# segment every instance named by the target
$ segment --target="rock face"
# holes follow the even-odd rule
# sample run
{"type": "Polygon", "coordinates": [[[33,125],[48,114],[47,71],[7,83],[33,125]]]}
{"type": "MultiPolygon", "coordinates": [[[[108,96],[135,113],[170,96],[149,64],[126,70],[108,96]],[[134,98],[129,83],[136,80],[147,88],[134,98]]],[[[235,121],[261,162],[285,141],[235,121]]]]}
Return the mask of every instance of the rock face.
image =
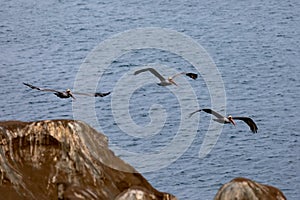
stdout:
{"type": "Polygon", "coordinates": [[[0,192],[1,196],[5,194],[7,199],[87,199],[120,200],[127,199],[152,200],[165,199],[167,200],[176,199],[173,195],[160,192],[155,189],[132,167],[114,155],[114,154],[108,147],[108,138],[83,122],[70,120],[50,120],[48,121],[27,122],[15,121],[10,121],[0,122],[0,192]]]}
{"type": "Polygon", "coordinates": [[[260,184],[249,179],[243,178],[235,178],[228,183],[224,184],[219,190],[214,199],[215,200],[286,200],[286,199],[282,192],[278,189],[274,187],[266,185],[260,184]]]}

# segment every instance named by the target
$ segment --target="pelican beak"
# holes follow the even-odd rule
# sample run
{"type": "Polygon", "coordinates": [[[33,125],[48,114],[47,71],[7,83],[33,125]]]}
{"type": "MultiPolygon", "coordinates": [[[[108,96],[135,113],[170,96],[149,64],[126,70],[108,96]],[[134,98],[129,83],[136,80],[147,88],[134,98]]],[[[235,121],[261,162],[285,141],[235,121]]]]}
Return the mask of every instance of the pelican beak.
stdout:
{"type": "Polygon", "coordinates": [[[236,125],[236,124],[234,120],[230,117],[229,120],[235,127],[236,125]]]}
{"type": "Polygon", "coordinates": [[[177,86],[179,86],[171,79],[169,79],[169,82],[177,86]]]}
{"type": "Polygon", "coordinates": [[[67,88],[66,93],[75,100],[76,99],[73,95],[70,89],[68,89],[67,88]]]}
{"type": "Polygon", "coordinates": [[[76,100],[76,99],[71,92],[69,93],[71,97],[75,100],[76,100]]]}

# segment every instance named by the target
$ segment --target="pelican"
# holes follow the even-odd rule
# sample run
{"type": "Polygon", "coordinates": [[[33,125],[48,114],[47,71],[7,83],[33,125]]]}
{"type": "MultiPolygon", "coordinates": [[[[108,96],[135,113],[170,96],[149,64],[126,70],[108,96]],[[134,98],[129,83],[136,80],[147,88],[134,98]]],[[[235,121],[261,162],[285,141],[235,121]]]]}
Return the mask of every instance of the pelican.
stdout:
{"type": "Polygon", "coordinates": [[[185,75],[195,80],[196,78],[197,80],[198,75],[193,73],[189,73],[183,72],[173,75],[175,76],[169,77],[166,79],[153,68],[145,68],[137,71],[135,71],[134,75],[136,75],[143,72],[148,71],[150,72],[160,80],[161,82],[156,84],[161,86],[165,86],[172,85],[172,84],[178,86],[174,81],[173,79],[181,75],[185,75]]]}
{"type": "Polygon", "coordinates": [[[200,109],[191,113],[189,116],[190,117],[194,114],[198,112],[203,111],[210,114],[214,115],[217,118],[212,120],[214,120],[214,121],[225,124],[231,123],[232,124],[235,126],[236,124],[234,120],[241,120],[245,122],[250,128],[250,129],[253,133],[257,133],[258,128],[254,121],[251,118],[247,117],[233,117],[230,115],[227,117],[223,116],[220,114],[210,109],[200,109]]]}
{"type": "Polygon", "coordinates": [[[78,95],[82,95],[96,97],[102,97],[106,96],[110,94],[110,92],[104,93],[91,93],[93,94],[77,92],[72,93],[70,89],[68,89],[65,91],[59,91],[52,89],[40,88],[27,83],[22,83],[25,85],[31,88],[31,89],[35,89],[41,91],[50,92],[54,93],[57,97],[62,98],[70,98],[70,97],[74,99],[74,100],[76,99],[73,95],[73,94],[78,95]]]}

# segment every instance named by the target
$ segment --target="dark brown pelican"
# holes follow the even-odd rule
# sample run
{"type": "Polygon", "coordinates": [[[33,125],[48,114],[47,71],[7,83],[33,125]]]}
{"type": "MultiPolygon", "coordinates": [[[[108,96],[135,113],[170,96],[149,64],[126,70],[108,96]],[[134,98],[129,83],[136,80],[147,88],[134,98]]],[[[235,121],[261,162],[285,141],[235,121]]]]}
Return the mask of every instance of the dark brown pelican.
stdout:
{"type": "Polygon", "coordinates": [[[161,82],[156,84],[161,86],[165,86],[172,85],[173,84],[177,86],[173,79],[181,75],[185,75],[195,80],[196,78],[197,80],[198,75],[193,73],[189,73],[183,72],[173,75],[175,76],[169,77],[166,79],[153,68],[143,68],[145,69],[138,70],[133,74],[136,75],[143,72],[148,71],[150,72],[160,80],[161,82]]]}
{"type": "Polygon", "coordinates": [[[250,128],[253,133],[257,133],[258,128],[254,121],[251,118],[247,117],[233,117],[230,115],[227,117],[223,116],[220,114],[210,109],[201,109],[196,111],[195,111],[190,114],[189,117],[190,117],[194,114],[198,112],[203,111],[210,114],[214,115],[217,118],[212,120],[214,120],[214,121],[225,124],[232,123],[233,125],[237,125],[236,124],[234,120],[241,120],[245,122],[250,128]]]}
{"type": "Polygon", "coordinates": [[[96,97],[102,97],[106,96],[110,94],[110,92],[104,93],[91,93],[93,94],[77,92],[72,93],[70,89],[68,89],[65,91],[59,91],[52,89],[40,88],[27,83],[22,83],[25,85],[31,88],[31,89],[35,89],[40,91],[51,92],[53,93],[60,98],[70,98],[77,99],[72,95],[82,95],[96,97]]]}

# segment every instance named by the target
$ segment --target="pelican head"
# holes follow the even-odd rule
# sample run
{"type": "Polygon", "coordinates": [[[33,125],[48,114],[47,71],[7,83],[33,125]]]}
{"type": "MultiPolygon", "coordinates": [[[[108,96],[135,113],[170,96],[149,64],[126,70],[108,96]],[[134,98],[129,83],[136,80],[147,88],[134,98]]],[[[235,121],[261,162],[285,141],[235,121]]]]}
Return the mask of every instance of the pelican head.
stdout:
{"type": "Polygon", "coordinates": [[[174,81],[172,78],[173,77],[168,77],[168,80],[170,83],[175,85],[178,86],[174,81]]]}
{"type": "Polygon", "coordinates": [[[75,99],[75,98],[72,93],[70,89],[67,89],[66,92],[66,94],[74,99],[75,99]]]}
{"type": "Polygon", "coordinates": [[[235,126],[236,124],[233,119],[231,115],[230,115],[227,117],[230,122],[235,126]]]}

